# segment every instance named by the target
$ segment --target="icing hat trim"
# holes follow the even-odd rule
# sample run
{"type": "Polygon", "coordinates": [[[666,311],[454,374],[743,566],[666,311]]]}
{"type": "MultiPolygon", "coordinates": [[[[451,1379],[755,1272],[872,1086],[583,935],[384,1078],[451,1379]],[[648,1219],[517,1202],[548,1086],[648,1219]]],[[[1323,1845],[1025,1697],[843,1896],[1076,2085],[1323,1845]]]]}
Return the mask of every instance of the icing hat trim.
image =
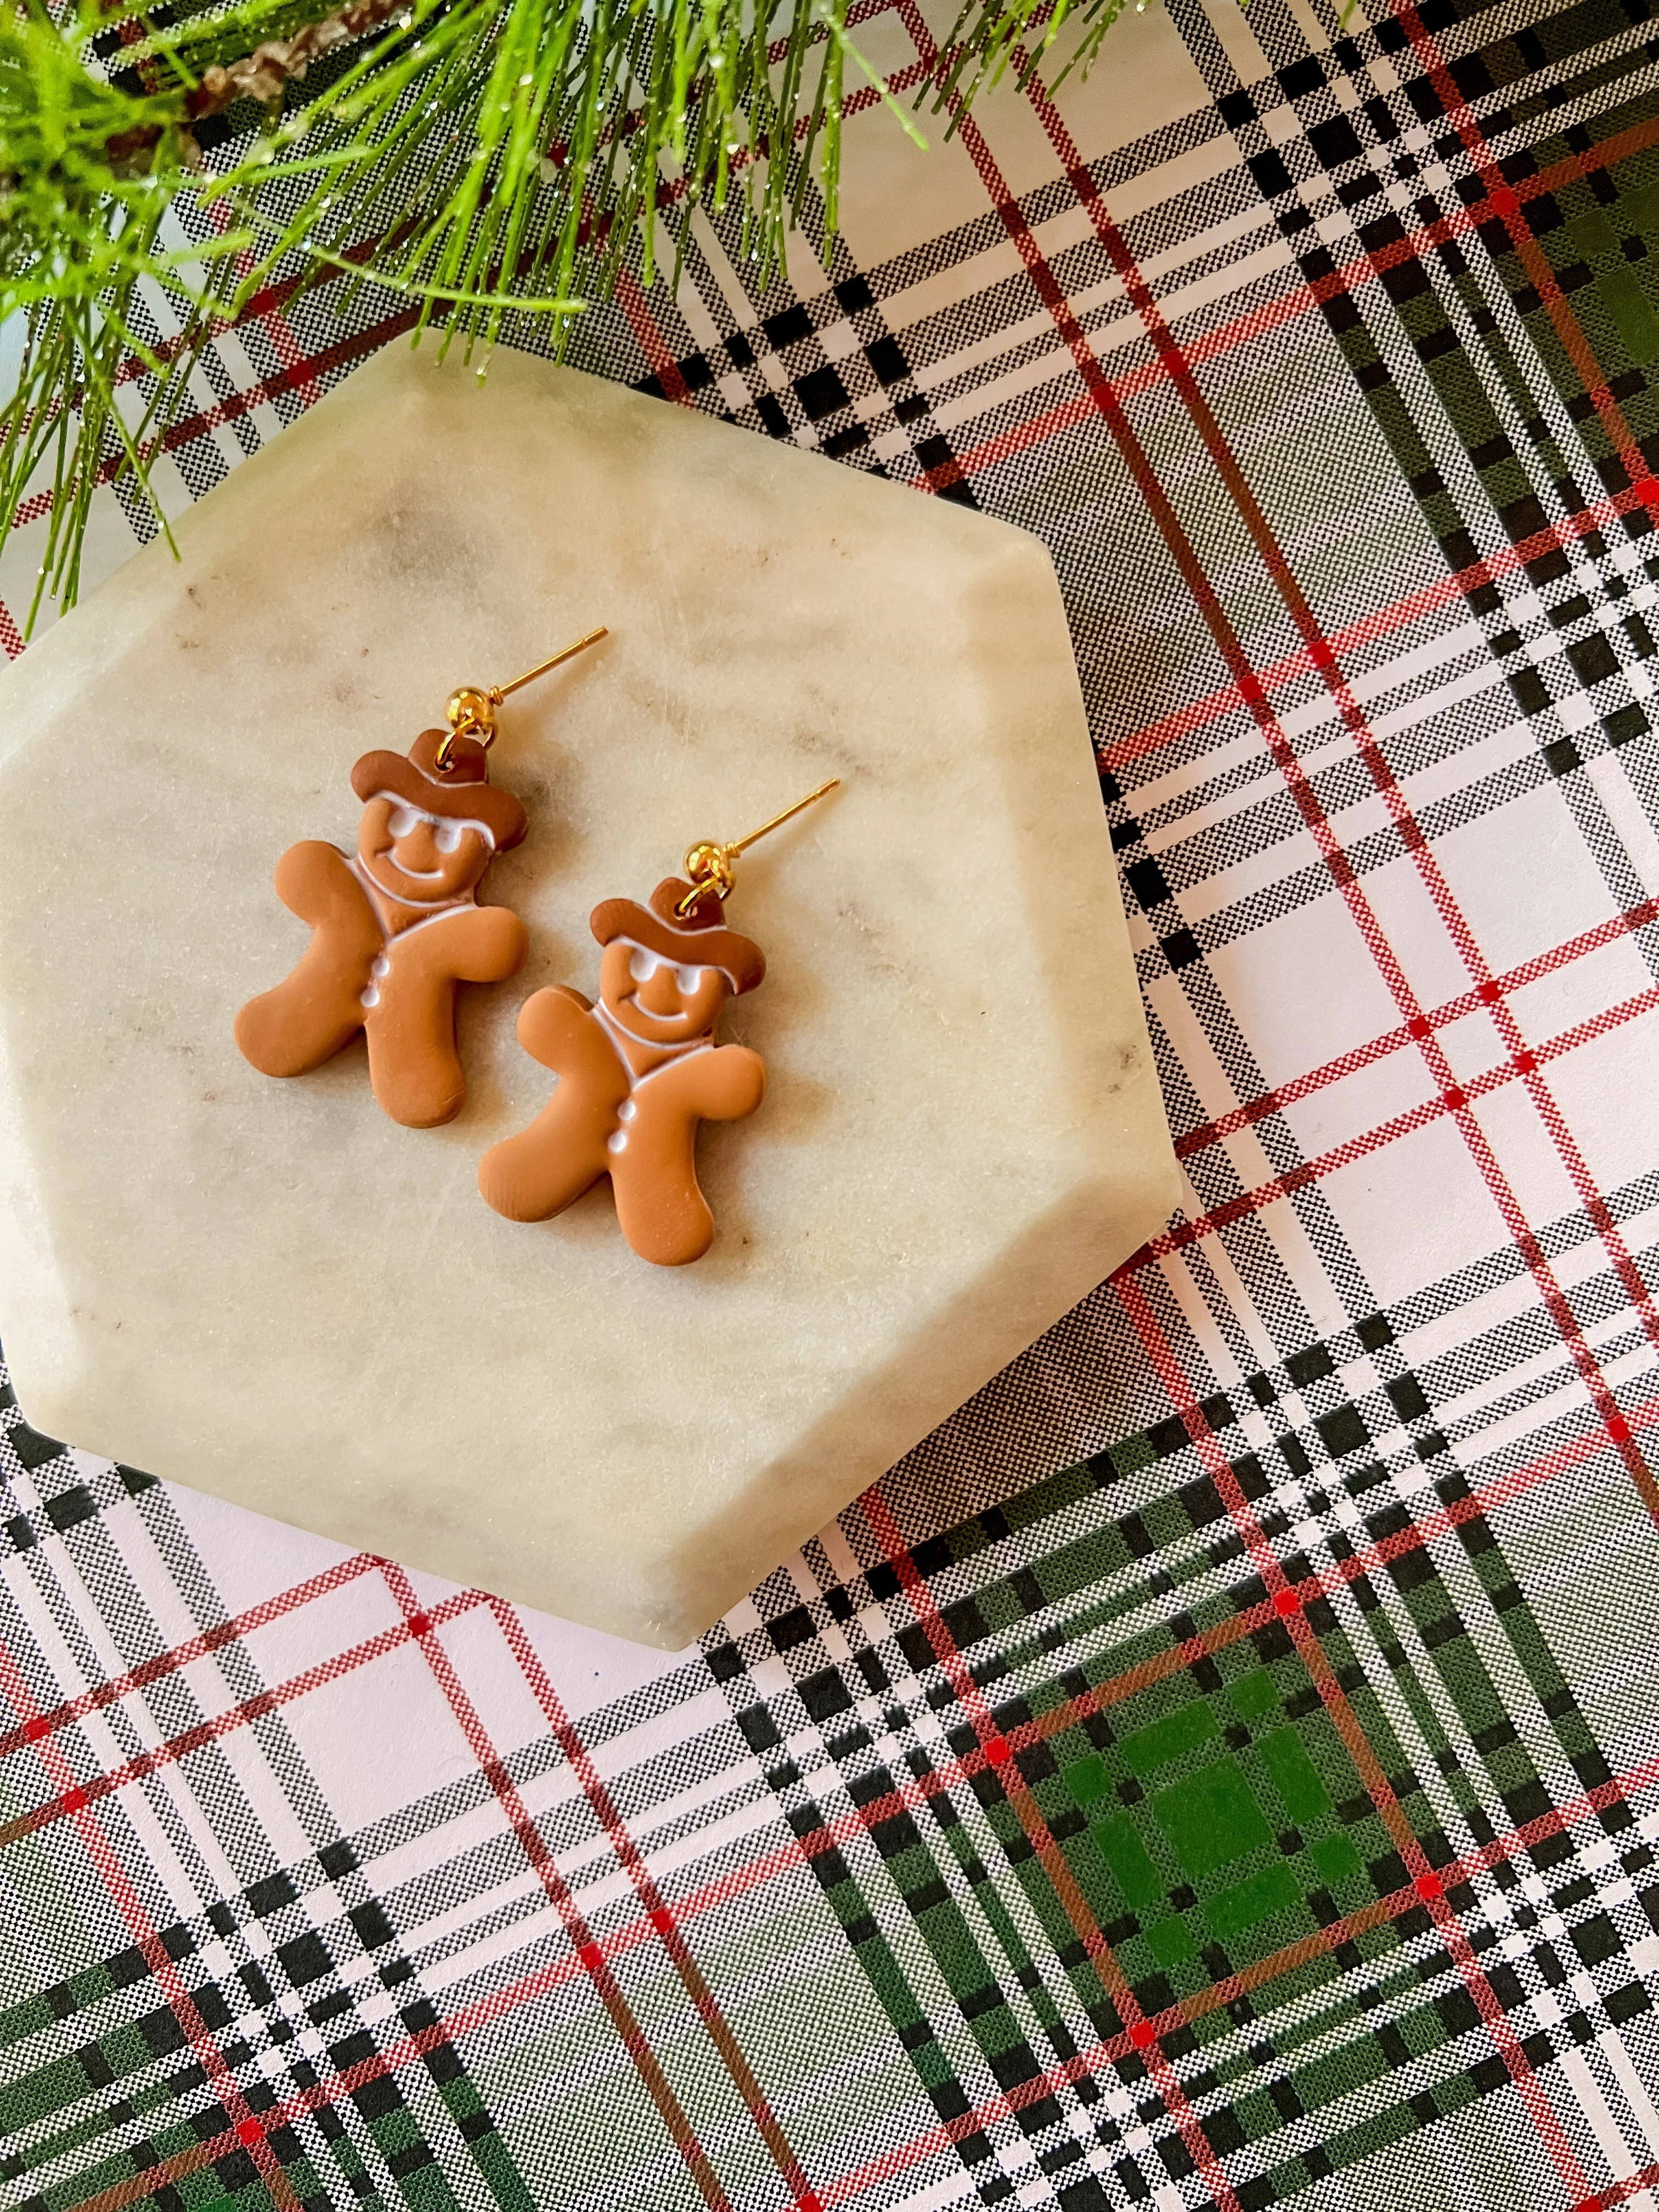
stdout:
{"type": "Polygon", "coordinates": [[[419,734],[406,757],[385,749],[371,751],[357,760],[350,774],[353,790],[365,803],[380,793],[388,792],[428,813],[484,823],[498,851],[508,849],[523,840],[528,825],[522,805],[510,792],[488,783],[487,749],[474,738],[459,735],[453,739],[449,769],[441,775],[434,767],[437,751],[450,732],[432,728],[419,734]]]}
{"type": "Polygon", "coordinates": [[[691,896],[693,886],[685,880],[672,877],[657,885],[648,907],[623,897],[602,901],[589,918],[592,935],[602,947],[622,937],[678,963],[718,968],[728,975],[738,995],[756,988],[765,975],[765,957],[755,942],[723,927],[721,902],[713,890],[706,890],[684,919],[675,915],[676,905],[691,896]]]}

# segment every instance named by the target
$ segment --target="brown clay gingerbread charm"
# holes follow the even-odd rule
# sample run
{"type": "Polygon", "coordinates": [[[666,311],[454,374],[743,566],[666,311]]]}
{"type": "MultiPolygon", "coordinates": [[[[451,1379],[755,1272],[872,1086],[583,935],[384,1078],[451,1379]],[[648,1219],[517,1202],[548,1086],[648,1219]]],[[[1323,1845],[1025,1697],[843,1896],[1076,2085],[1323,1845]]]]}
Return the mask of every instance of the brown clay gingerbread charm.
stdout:
{"type": "Polygon", "coordinates": [[[505,981],[521,968],[528,948],[526,926],[509,908],[477,904],[477,888],[494,854],[519,844],[526,831],[526,814],[517,798],[489,782],[487,753],[495,734],[495,710],[507,693],[606,634],[599,629],[508,686],[458,690],[449,702],[449,729],[422,732],[405,757],[389,750],[371,750],[355,763],[350,781],[363,806],[355,855],[319,841],[300,842],[282,855],[274,880],[283,903],[314,930],[311,945],[286,981],[242,1006],[234,1024],[235,1042],[253,1067],[274,1078],[311,1073],[364,1031],[372,1090],[386,1115],[404,1126],[429,1128],[452,1120],[463,1105],[466,1088],[456,1048],[454,1001],[458,983],[505,981]]]}
{"type": "Polygon", "coordinates": [[[716,1041],[716,1028],[726,1002],[757,988],[766,970],[759,946],[724,926],[722,901],[731,889],[735,856],[775,823],[732,846],[696,845],[687,857],[688,878],[659,883],[647,906],[616,897],[595,907],[589,925],[602,951],[598,1006],[568,986],[540,989],[525,1003],[517,1023],[520,1043],[558,1079],[552,1097],[529,1127],[488,1151],[478,1166],[479,1191],[495,1211],[514,1221],[539,1221],[562,1212],[604,1175],[610,1175],[620,1229],[637,1255],[660,1266],[681,1266],[702,1257],[714,1239],[714,1220],[696,1177],[695,1149],[700,1121],[744,1120],[760,1106],[767,1084],[763,1062],[750,1048],[716,1041]]]}

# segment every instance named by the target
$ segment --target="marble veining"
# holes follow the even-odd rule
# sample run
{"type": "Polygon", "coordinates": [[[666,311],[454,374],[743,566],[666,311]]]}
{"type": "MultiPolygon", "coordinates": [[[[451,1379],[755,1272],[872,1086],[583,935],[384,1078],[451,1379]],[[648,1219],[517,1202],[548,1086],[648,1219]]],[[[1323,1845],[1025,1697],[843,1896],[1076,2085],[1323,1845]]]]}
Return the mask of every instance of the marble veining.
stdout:
{"type": "Polygon", "coordinates": [[[699,1631],[1157,1230],[1177,1191],[1060,599],[1047,554],[1022,532],[564,369],[502,354],[482,392],[461,365],[388,349],[182,518],[179,562],[150,546],[26,655],[0,688],[0,1328],[25,1414],[39,1428],[250,1507],[616,1632],[672,1648],[699,1631]],[[352,845],[351,763],[373,744],[404,750],[459,682],[501,680],[599,622],[612,636],[506,706],[491,771],[529,810],[526,842],[493,861],[482,897],[524,916],[532,951],[520,976],[461,994],[466,1107],[443,1128],[400,1128],[374,1105],[361,1041],[308,1077],[268,1080],[240,1060],[230,1033],[237,1006],[285,975],[306,939],[270,884],[277,856],[301,837],[352,845]],[[720,1233],[694,1267],[657,1270],[627,1249],[602,1186],[550,1223],[503,1220],[477,1195],[477,1160],[544,1104],[549,1078],[514,1039],[519,1005],[544,983],[594,992],[599,957],[586,918],[602,896],[645,898],[696,836],[733,837],[831,774],[844,787],[745,857],[727,915],[767,955],[765,983],[730,1006],[722,1034],[763,1055],[770,1085],[750,1121],[703,1128],[698,1162],[720,1233]]]}

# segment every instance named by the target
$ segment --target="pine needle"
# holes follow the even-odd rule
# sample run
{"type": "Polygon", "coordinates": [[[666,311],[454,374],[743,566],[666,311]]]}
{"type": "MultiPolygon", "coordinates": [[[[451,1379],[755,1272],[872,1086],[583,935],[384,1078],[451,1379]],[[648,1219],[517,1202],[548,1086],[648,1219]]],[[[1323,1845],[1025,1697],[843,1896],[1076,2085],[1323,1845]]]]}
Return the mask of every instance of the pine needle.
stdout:
{"type": "MultiPolygon", "coordinates": [[[[767,282],[814,185],[821,194],[825,257],[836,231],[846,65],[896,103],[846,34],[847,0],[208,0],[155,23],[76,0],[13,0],[0,14],[0,313],[15,366],[0,400],[0,532],[44,512],[46,542],[31,623],[45,597],[73,603],[90,502],[102,484],[125,481],[167,527],[149,475],[204,348],[252,300],[341,275],[404,296],[447,343],[489,347],[510,313],[549,318],[559,348],[587,300],[610,293],[636,234],[646,283],[665,262],[678,274],[695,212],[741,202],[743,246],[767,282]]],[[[1073,0],[968,0],[929,89],[960,106],[999,74],[1022,40],[1046,52],[1073,0]]],[[[1089,52],[1122,0],[1075,0],[1089,52]]]]}

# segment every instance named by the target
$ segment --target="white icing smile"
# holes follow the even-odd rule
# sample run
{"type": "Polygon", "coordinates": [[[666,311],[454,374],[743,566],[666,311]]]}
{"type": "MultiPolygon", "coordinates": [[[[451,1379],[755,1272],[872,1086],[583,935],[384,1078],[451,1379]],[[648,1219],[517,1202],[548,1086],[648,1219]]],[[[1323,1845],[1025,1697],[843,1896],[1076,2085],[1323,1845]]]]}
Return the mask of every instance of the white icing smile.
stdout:
{"type": "Polygon", "coordinates": [[[475,831],[489,854],[495,851],[495,839],[488,824],[475,819],[438,815],[405,802],[390,792],[380,792],[374,798],[389,808],[386,832],[392,844],[374,853],[374,861],[387,863],[403,881],[443,886],[448,872],[443,866],[429,869],[414,868],[398,857],[396,848],[424,823],[437,852],[447,858],[459,851],[466,831],[475,831]]]}
{"type": "MultiPolygon", "coordinates": [[[[663,969],[672,969],[677,988],[683,998],[691,998],[700,990],[705,969],[671,963],[647,948],[634,945],[629,956],[629,972],[636,985],[646,982],[663,969]]],[[[661,1029],[683,1029],[694,1020],[695,1010],[683,1006],[676,1011],[659,1012],[640,1002],[636,992],[619,994],[618,1014],[624,1006],[637,1012],[641,1018],[661,1029]]],[[[641,1042],[656,1042],[651,1038],[641,1038],[641,1042]]]]}

